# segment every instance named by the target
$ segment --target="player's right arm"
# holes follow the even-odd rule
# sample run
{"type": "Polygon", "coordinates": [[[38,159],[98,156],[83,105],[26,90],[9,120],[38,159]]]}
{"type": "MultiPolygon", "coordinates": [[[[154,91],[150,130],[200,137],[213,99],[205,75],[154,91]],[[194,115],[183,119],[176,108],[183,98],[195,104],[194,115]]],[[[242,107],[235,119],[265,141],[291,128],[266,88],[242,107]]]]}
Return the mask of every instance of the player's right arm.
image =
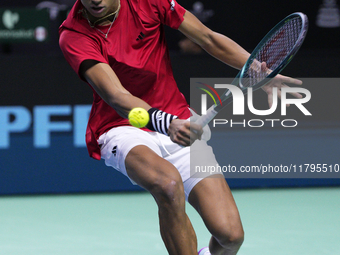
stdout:
{"type": "Polygon", "coordinates": [[[108,64],[92,60],[84,60],[80,66],[79,73],[92,87],[101,98],[109,105],[121,116],[124,118],[128,118],[129,111],[136,107],[141,107],[148,110],[152,107],[144,101],[134,96],[122,86],[122,85],[116,74],[108,64]]]}
{"type": "MultiPolygon", "coordinates": [[[[134,96],[123,87],[114,71],[108,64],[92,60],[84,60],[80,66],[79,74],[90,84],[99,96],[119,114],[124,118],[128,118],[128,114],[130,110],[136,107],[141,107],[148,110],[152,107],[149,104],[139,98],[134,96]]],[[[184,120],[176,119],[171,122],[169,129],[169,135],[172,141],[181,145],[186,146],[191,145],[195,140],[201,136],[202,132],[201,127],[197,125],[191,128],[196,128],[197,132],[195,133],[190,130],[190,122],[184,120]]]]}
{"type": "MultiPolygon", "coordinates": [[[[129,111],[136,107],[141,107],[148,110],[152,107],[149,104],[139,98],[136,97],[124,88],[113,69],[106,63],[104,58],[102,57],[99,45],[89,37],[85,36],[79,36],[78,34],[68,30],[66,30],[61,33],[60,40],[60,46],[66,59],[72,67],[78,74],[81,78],[89,83],[97,94],[123,118],[128,118],[129,111]],[[82,48],[78,46],[82,44],[82,48]]],[[[172,121],[168,131],[168,134],[173,142],[186,146],[190,145],[194,140],[198,138],[202,132],[200,126],[197,127],[197,131],[194,135],[191,131],[195,127],[190,127],[186,121],[177,119],[172,121]]]]}

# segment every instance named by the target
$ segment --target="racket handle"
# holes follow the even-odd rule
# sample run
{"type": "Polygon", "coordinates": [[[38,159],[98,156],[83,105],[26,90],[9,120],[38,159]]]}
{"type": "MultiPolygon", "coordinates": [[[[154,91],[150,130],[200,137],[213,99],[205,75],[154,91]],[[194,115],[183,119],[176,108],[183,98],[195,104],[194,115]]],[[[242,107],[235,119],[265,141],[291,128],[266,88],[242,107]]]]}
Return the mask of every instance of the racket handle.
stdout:
{"type": "Polygon", "coordinates": [[[207,111],[206,115],[203,115],[198,118],[195,122],[195,123],[199,124],[202,128],[208,124],[217,114],[218,112],[216,111],[214,106],[213,106],[211,107],[207,110],[207,111]]]}

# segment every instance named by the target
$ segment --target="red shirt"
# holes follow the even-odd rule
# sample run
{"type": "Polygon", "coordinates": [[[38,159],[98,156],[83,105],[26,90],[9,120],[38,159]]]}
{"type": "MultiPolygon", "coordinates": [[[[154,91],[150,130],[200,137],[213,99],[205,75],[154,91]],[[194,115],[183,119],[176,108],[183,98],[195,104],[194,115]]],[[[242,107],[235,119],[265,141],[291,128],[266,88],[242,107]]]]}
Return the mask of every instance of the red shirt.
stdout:
{"type": "MultiPolygon", "coordinates": [[[[88,22],[82,15],[81,11],[83,7],[80,0],[77,0],[70,13],[60,28],[60,46],[67,61],[78,74],[80,65],[84,60],[90,59],[109,64],[115,72],[123,86],[133,95],[142,99],[153,107],[178,116],[182,119],[188,118],[190,114],[186,100],[180,92],[174,79],[167,46],[165,41],[163,23],[177,30],[183,20],[185,9],[173,0],[121,0],[121,9],[106,38],[103,33],[107,33],[109,26],[95,26],[103,32],[89,26],[88,22]]],[[[99,136],[115,126],[129,125],[128,120],[118,115],[114,109],[104,102],[100,96],[92,89],[94,98],[86,133],[86,142],[90,157],[100,160],[100,149],[97,142],[99,136]]]]}

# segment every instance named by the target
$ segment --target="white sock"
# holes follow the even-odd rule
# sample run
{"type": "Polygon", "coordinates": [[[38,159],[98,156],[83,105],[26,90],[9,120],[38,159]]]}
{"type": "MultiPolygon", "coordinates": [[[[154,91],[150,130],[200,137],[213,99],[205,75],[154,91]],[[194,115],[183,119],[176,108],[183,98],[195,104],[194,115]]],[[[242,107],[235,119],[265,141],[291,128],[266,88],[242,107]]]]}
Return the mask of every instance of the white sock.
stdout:
{"type": "Polygon", "coordinates": [[[210,250],[209,252],[209,247],[205,247],[201,249],[198,253],[198,255],[211,255],[210,250]]]}

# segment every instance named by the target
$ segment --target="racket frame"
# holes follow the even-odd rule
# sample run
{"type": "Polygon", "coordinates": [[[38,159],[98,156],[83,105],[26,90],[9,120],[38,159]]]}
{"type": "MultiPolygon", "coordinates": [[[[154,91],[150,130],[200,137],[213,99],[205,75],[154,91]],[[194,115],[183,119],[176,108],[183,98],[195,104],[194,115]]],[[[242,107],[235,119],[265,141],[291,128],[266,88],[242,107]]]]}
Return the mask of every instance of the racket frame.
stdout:
{"type": "MultiPolygon", "coordinates": [[[[266,78],[261,81],[252,87],[254,91],[262,87],[278,74],[288,65],[300,48],[306,36],[308,29],[308,19],[306,15],[300,12],[296,12],[289,15],[272,28],[263,38],[259,43],[254,49],[245,64],[234,79],[231,84],[239,87],[242,91],[244,95],[247,94],[247,87],[243,86],[240,86],[240,82],[245,75],[245,73],[253,62],[259,50],[263,45],[267,43],[268,39],[280,29],[285,23],[294,18],[300,17],[302,21],[301,27],[301,31],[298,38],[295,43],[294,46],[284,59],[280,65],[269,73],[266,78]]],[[[220,110],[232,102],[233,100],[231,91],[228,88],[220,97],[223,104],[222,106],[218,101],[216,105],[213,105],[208,109],[206,114],[197,119],[196,123],[203,127],[211,121],[217,114],[220,110]]]]}

